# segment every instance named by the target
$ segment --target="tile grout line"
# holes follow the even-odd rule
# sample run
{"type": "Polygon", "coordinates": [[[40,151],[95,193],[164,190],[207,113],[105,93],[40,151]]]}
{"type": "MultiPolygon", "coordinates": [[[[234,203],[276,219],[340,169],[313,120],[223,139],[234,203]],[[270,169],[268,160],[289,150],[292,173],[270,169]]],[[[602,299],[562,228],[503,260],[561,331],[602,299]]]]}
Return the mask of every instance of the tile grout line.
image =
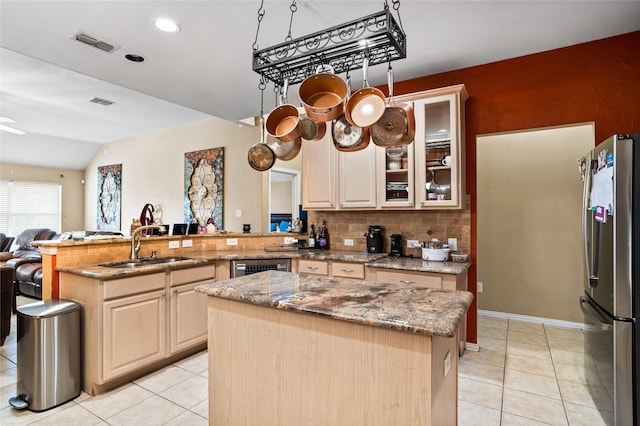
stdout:
{"type": "Polygon", "coordinates": [[[545,335],[545,339],[547,343],[547,347],[549,351],[549,356],[550,356],[554,374],[555,381],[557,386],[558,386],[558,390],[564,413],[567,424],[570,426],[570,422],[564,396],[562,390],[560,386],[559,380],[556,368],[556,363],[550,349],[551,346],[549,342],[549,337],[547,333],[547,326],[543,323],[543,330],[545,335]]]}

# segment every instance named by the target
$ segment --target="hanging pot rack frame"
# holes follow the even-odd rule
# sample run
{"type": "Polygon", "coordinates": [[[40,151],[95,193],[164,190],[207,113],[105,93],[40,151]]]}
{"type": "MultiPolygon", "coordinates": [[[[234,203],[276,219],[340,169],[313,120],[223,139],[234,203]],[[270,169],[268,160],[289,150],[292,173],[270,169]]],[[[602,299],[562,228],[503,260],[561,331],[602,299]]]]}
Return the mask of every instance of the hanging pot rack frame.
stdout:
{"type": "Polygon", "coordinates": [[[393,17],[389,9],[384,10],[320,31],[253,52],[253,70],[267,80],[274,82],[276,86],[282,87],[286,78],[290,85],[301,82],[316,71],[317,66],[330,65],[336,74],[362,68],[365,55],[368,59],[370,66],[406,58],[406,35],[393,17]]]}

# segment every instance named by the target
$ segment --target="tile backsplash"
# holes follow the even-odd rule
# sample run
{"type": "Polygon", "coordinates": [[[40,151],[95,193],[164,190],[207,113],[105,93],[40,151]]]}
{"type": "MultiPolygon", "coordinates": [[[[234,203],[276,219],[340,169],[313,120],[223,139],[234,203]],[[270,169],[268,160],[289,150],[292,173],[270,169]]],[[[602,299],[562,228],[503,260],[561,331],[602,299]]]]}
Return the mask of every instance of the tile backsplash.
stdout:
{"type": "MultiPolygon", "coordinates": [[[[434,237],[446,243],[448,238],[457,238],[458,252],[470,253],[470,207],[462,210],[389,211],[308,211],[309,224],[315,224],[317,230],[322,220],[326,220],[330,238],[330,249],[362,252],[366,251],[366,240],[364,236],[369,225],[381,225],[384,239],[383,252],[390,252],[390,234],[401,234],[403,239],[403,251],[407,255],[421,256],[421,250],[417,248],[406,248],[407,240],[429,241],[434,237]],[[344,239],[354,239],[354,246],[344,246],[344,239]],[[429,229],[433,234],[428,234],[429,229]]],[[[470,206],[468,195],[466,205],[470,206]]]]}

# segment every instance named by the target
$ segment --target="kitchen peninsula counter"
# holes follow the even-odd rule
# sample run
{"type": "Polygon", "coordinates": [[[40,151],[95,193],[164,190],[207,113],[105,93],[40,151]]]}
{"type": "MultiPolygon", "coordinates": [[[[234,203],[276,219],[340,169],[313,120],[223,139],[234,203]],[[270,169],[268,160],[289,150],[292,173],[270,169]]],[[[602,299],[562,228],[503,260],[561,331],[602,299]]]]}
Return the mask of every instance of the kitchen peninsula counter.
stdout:
{"type": "Polygon", "coordinates": [[[344,279],[324,278],[274,271],[260,273],[196,287],[196,291],[209,295],[209,417],[211,424],[422,424],[457,424],[457,330],[473,298],[470,292],[405,286],[344,279]]]}

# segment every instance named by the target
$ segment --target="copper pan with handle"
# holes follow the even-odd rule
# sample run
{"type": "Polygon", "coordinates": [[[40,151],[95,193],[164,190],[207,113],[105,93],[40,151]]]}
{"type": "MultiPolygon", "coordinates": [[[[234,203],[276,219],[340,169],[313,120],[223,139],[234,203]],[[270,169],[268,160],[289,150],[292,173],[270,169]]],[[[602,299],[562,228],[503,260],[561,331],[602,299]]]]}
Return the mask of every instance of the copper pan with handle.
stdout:
{"type": "Polygon", "coordinates": [[[266,122],[266,128],[268,133],[281,141],[286,142],[294,141],[301,137],[300,118],[298,110],[294,105],[287,104],[288,79],[285,79],[281,95],[279,98],[279,104],[269,115],[266,122]]]}
{"type": "MultiPolygon", "coordinates": [[[[338,151],[347,152],[352,152],[364,149],[369,145],[370,137],[369,129],[356,126],[348,121],[345,114],[343,114],[334,120],[331,127],[332,129],[332,138],[334,146],[338,151]]],[[[349,73],[347,70],[346,82],[348,89],[348,93],[350,93],[350,82],[349,73]]]]}
{"type": "Polygon", "coordinates": [[[398,147],[410,144],[413,140],[415,135],[415,117],[413,108],[410,104],[404,103],[396,103],[393,98],[393,73],[390,63],[387,74],[389,95],[385,110],[379,120],[370,126],[371,138],[376,145],[384,147],[398,147]]]}
{"type": "Polygon", "coordinates": [[[346,118],[351,124],[360,127],[369,127],[381,117],[385,109],[385,98],[383,92],[379,89],[374,87],[370,87],[367,80],[368,72],[368,57],[363,58],[363,88],[358,90],[349,96],[349,98],[345,103],[344,109],[346,118]]]}
{"type": "Polygon", "coordinates": [[[344,100],[347,95],[347,86],[343,79],[336,75],[330,65],[321,65],[316,70],[316,74],[312,75],[304,80],[299,87],[299,98],[309,118],[317,122],[328,122],[337,118],[344,112],[344,100]],[[320,72],[324,66],[330,68],[331,72],[320,72]]]}

